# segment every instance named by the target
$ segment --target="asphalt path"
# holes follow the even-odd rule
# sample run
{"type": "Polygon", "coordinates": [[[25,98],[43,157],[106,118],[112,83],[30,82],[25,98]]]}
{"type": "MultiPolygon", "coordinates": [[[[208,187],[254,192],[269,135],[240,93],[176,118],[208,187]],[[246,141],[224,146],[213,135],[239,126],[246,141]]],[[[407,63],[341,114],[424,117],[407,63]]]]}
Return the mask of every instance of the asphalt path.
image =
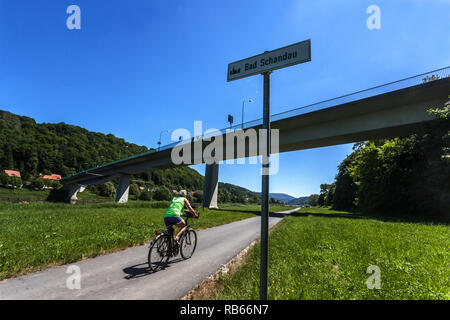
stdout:
{"type": "MultiPolygon", "coordinates": [[[[171,300],[181,298],[196,285],[215,272],[260,236],[260,216],[198,231],[198,244],[195,252],[191,259],[184,260],[179,256],[171,259],[168,266],[163,270],[153,273],[149,270],[147,262],[148,245],[140,246],[67,265],[57,267],[0,282],[0,299],[43,300],[52,299],[90,299],[97,300],[148,299],[171,300]],[[79,273],[79,282],[74,278],[79,273]]],[[[269,220],[269,226],[273,227],[286,215],[299,209],[272,214],[269,220]]]]}

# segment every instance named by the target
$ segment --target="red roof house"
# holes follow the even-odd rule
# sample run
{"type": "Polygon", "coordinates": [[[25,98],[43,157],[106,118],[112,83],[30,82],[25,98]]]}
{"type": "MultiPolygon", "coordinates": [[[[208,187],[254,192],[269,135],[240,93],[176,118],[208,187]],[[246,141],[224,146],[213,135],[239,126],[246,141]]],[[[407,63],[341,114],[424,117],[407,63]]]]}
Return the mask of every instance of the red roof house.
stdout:
{"type": "Polygon", "coordinates": [[[39,178],[44,179],[57,181],[61,180],[61,175],[53,174],[51,175],[45,175],[39,178]]]}
{"type": "Polygon", "coordinates": [[[4,171],[7,175],[11,177],[14,176],[21,178],[21,175],[19,171],[8,170],[4,170],[4,171]]]}

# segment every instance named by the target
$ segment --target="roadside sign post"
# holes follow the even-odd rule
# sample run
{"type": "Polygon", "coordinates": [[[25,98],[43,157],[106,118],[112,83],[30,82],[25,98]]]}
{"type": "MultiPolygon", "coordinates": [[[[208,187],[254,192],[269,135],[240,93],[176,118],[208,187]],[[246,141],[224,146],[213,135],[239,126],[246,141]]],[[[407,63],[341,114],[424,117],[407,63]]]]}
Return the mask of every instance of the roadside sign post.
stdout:
{"type": "Polygon", "coordinates": [[[266,133],[266,147],[263,151],[262,158],[262,165],[263,169],[262,180],[262,186],[261,219],[261,230],[260,263],[260,300],[267,300],[268,270],[268,241],[269,219],[269,186],[270,152],[271,141],[270,140],[270,72],[269,72],[264,73],[263,98],[263,128],[266,133]]]}
{"type": "Polygon", "coordinates": [[[268,296],[268,252],[269,212],[269,188],[271,132],[270,129],[270,75],[273,70],[279,69],[306,62],[311,61],[311,41],[307,40],[295,44],[271,51],[267,51],[262,54],[235,62],[228,65],[227,81],[233,81],[258,74],[262,74],[264,78],[263,109],[263,125],[262,127],[266,134],[264,136],[266,148],[263,148],[262,157],[262,168],[261,233],[260,270],[260,300],[267,300],[268,296]]]}

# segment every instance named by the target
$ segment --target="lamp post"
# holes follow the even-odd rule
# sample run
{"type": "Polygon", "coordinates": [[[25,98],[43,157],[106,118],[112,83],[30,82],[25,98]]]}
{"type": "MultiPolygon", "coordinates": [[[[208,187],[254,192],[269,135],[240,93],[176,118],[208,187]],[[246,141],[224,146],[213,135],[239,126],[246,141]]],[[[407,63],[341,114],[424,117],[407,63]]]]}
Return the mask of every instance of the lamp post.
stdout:
{"type": "Polygon", "coordinates": [[[232,115],[228,115],[228,121],[230,125],[230,132],[232,128],[232,126],[234,119],[232,115]]]}
{"type": "Polygon", "coordinates": [[[253,103],[252,102],[254,101],[251,99],[244,99],[242,103],[242,129],[244,129],[244,110],[245,102],[253,103]]]}
{"type": "Polygon", "coordinates": [[[162,134],[165,133],[170,133],[170,130],[164,130],[160,132],[160,137],[158,143],[159,147],[158,145],[158,151],[160,151],[161,143],[162,134]]]}

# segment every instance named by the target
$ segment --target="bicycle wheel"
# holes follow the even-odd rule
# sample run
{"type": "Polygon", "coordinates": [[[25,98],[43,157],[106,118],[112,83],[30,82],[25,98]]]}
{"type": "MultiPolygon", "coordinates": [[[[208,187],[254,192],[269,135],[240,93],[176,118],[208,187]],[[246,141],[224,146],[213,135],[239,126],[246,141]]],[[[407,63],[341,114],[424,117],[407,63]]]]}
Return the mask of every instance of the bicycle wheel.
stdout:
{"type": "Polygon", "coordinates": [[[180,243],[180,253],[184,260],[185,259],[189,259],[193,254],[196,248],[197,242],[197,236],[195,231],[191,229],[185,232],[182,236],[180,243]]]}
{"type": "Polygon", "coordinates": [[[154,272],[158,271],[166,267],[168,263],[169,257],[169,241],[168,237],[164,236],[158,236],[152,243],[149,250],[148,256],[148,260],[149,268],[154,272]]]}

